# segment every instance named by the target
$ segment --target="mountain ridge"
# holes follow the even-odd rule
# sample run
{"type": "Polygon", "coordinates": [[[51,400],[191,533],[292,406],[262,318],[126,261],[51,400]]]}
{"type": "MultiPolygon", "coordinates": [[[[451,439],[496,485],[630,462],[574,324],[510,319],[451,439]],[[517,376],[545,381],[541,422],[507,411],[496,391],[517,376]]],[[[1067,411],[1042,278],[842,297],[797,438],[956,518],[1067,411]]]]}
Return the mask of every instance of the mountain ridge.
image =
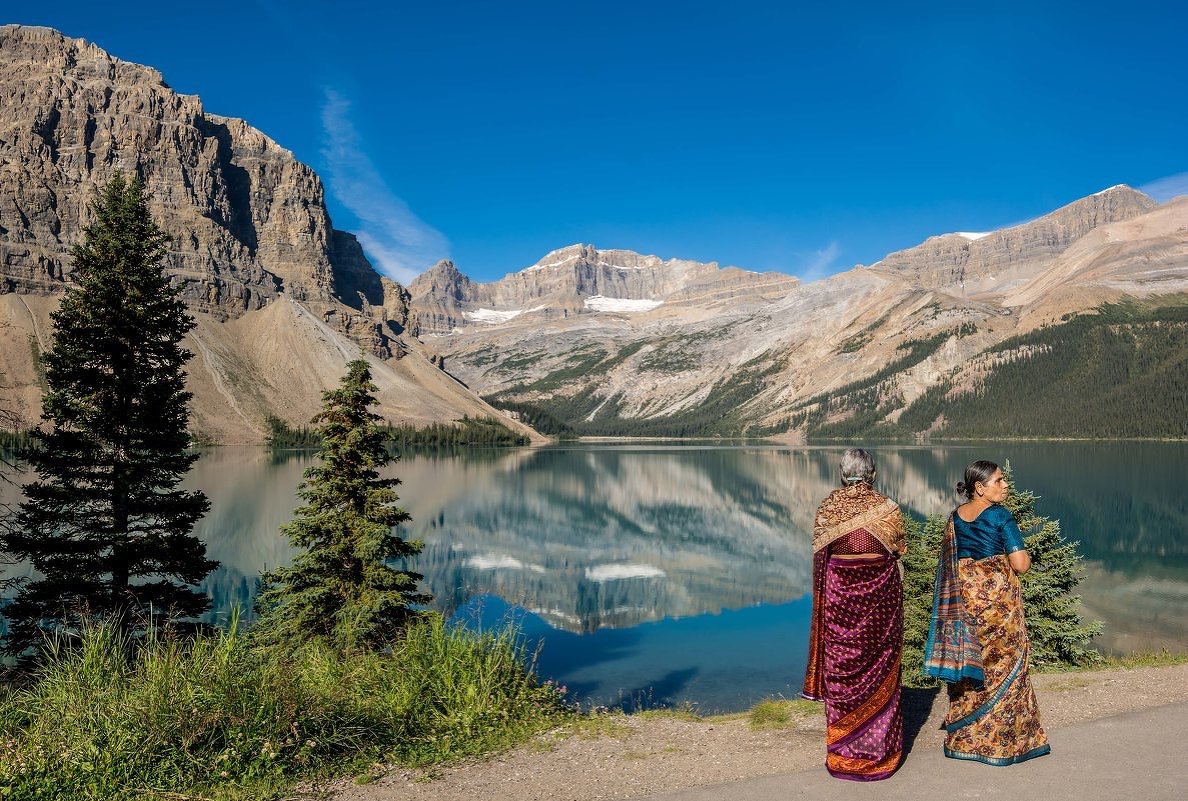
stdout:
{"type": "Polygon", "coordinates": [[[350,356],[366,355],[382,387],[378,411],[389,421],[420,425],[471,416],[502,417],[445,371],[408,331],[407,289],[373,270],[355,236],[332,226],[320,177],[290,152],[242,119],[207,113],[199,96],[174,93],[156,69],[120,60],[93,44],[44,27],[0,26],[0,303],[0,369],[6,378],[0,399],[29,425],[37,424],[41,390],[36,356],[51,344],[49,315],[69,283],[70,247],[80,240],[97,187],[118,171],[138,176],[147,186],[153,218],[172,237],[164,268],[198,323],[184,344],[196,355],[189,368],[195,424],[204,438],[229,443],[262,441],[273,413],[294,425],[305,424],[319,410],[321,391],[337,383],[350,356]]]}
{"type": "MultiPolygon", "coordinates": [[[[555,249],[530,266],[492,282],[474,282],[449,261],[438,262],[406,287],[376,273],[353,234],[333,228],[318,175],[244,120],[207,113],[196,95],[175,94],[155,69],[121,61],[90,43],[44,28],[0,26],[0,278],[0,402],[36,424],[41,391],[37,357],[50,343],[50,314],[69,279],[69,247],[81,235],[95,187],[117,170],[140,175],[149,189],[158,223],[176,235],[165,266],[199,323],[185,344],[196,354],[190,368],[196,428],[222,442],[259,442],[270,413],[299,426],[317,411],[322,390],[338,381],[348,357],[362,351],[382,376],[379,413],[393,422],[420,424],[507,412],[588,434],[756,434],[794,439],[853,419],[891,426],[916,405],[984,360],[994,372],[993,348],[1007,340],[1125,297],[1160,298],[1188,291],[1188,198],[1159,205],[1131,187],[1115,185],[1024,223],[995,231],[945,234],[810,284],[788,275],[577,244],[555,249]]],[[[921,421],[925,433],[944,421],[921,421]]]]}
{"type": "MultiPolygon", "coordinates": [[[[669,435],[750,433],[796,439],[809,434],[807,407],[874,375],[882,388],[862,390],[876,400],[864,413],[890,422],[964,364],[1003,340],[1125,296],[1154,297],[1188,290],[1188,198],[1159,205],[1137,190],[1120,184],[1072,202],[1028,222],[991,232],[942,234],[880,260],[811,283],[782,284],[768,296],[744,288],[741,299],[679,306],[671,293],[655,306],[600,314],[569,301],[567,306],[521,307],[506,317],[494,313],[473,324],[455,325],[481,298],[472,289],[453,296],[454,318],[430,331],[425,343],[450,361],[453,371],[493,403],[550,428],[580,433],[669,435]]],[[[556,254],[575,262],[573,246],[552,252],[524,273],[563,269],[556,254]]],[[[417,315],[437,301],[423,284],[411,291],[410,315],[417,315]]],[[[845,403],[815,418],[817,426],[853,416],[856,406],[845,403]]],[[[452,286],[460,287],[469,280],[451,263],[452,286]]],[[[614,252],[592,249],[581,258],[614,252]]]]}
{"type": "Polygon", "coordinates": [[[666,259],[622,249],[599,249],[589,244],[576,244],[550,251],[534,264],[491,282],[477,282],[464,275],[451,260],[439,262],[409,284],[410,331],[423,336],[444,336],[468,324],[480,325],[492,322],[507,322],[520,317],[547,319],[600,312],[643,313],[667,304],[687,305],[741,299],[777,297],[799,284],[798,278],[774,272],[763,273],[676,258],[666,259]]]}

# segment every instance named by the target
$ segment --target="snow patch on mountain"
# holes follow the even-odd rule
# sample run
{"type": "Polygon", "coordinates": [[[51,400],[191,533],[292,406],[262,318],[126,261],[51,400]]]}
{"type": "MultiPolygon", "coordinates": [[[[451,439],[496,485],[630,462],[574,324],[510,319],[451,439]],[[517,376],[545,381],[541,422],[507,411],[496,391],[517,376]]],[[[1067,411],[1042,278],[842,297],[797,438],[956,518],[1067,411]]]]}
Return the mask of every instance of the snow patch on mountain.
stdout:
{"type": "Polygon", "coordinates": [[[609,298],[599,295],[586,297],[584,305],[593,311],[630,313],[650,311],[663,304],[662,300],[609,298]]]}

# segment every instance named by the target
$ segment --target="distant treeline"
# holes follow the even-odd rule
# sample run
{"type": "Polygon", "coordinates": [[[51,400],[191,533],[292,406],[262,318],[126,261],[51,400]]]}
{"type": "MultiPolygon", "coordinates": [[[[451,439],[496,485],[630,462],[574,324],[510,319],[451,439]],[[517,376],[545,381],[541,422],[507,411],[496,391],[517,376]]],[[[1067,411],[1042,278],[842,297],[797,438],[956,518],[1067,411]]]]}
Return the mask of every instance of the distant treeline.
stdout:
{"type": "Polygon", "coordinates": [[[395,447],[415,446],[461,445],[504,446],[526,445],[530,443],[529,436],[515,432],[495,419],[464,417],[455,423],[437,423],[420,428],[409,425],[394,426],[389,425],[384,429],[395,447]]]}
{"type": "MultiPolygon", "coordinates": [[[[1030,437],[1088,438],[1188,437],[1188,303],[1173,301],[1171,305],[1147,306],[1132,302],[1106,304],[1087,314],[1069,315],[1062,321],[1004,341],[984,352],[986,356],[1000,355],[976,386],[958,387],[950,380],[937,384],[907,406],[894,423],[885,421],[888,415],[904,406],[903,398],[883,383],[894,377],[886,368],[870,377],[808,402],[817,405],[791,415],[788,427],[803,426],[809,438],[828,439],[877,438],[910,438],[926,432],[933,439],[955,438],[1030,437]],[[842,420],[825,421],[841,412],[849,412],[842,420]]],[[[906,370],[913,358],[904,358],[888,366],[906,370]]],[[[928,349],[922,348],[909,355],[914,357],[928,349]]]]}
{"type": "Polygon", "coordinates": [[[284,421],[274,415],[269,415],[266,420],[269,430],[266,440],[266,445],[271,448],[318,448],[321,444],[321,438],[316,429],[303,426],[295,428],[290,426],[284,421]]]}
{"type": "MultiPolygon", "coordinates": [[[[504,446],[527,445],[531,441],[526,435],[515,432],[497,420],[464,416],[461,420],[451,423],[434,424],[419,428],[409,425],[394,426],[389,423],[382,427],[388,438],[389,444],[396,448],[450,446],[504,446]]],[[[273,415],[266,419],[270,430],[266,440],[267,446],[274,449],[297,448],[318,448],[321,444],[317,430],[303,426],[294,428],[273,415]]]]}

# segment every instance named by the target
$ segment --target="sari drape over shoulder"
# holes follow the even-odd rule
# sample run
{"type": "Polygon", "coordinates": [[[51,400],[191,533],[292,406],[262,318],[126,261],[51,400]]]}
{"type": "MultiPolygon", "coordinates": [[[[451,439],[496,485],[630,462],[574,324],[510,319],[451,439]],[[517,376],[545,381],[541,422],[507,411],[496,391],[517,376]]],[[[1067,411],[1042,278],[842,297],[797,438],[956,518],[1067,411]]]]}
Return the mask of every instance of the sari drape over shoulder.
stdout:
{"type": "Polygon", "coordinates": [[[813,543],[814,557],[813,597],[808,662],[803,690],[804,697],[825,702],[827,722],[827,770],[838,778],[861,781],[881,780],[893,774],[901,761],[903,742],[900,679],[902,639],[902,583],[897,557],[904,548],[904,532],[898,506],[865,483],[836,490],[822,504],[815,519],[813,543]],[[858,552],[881,544],[887,553],[845,558],[830,553],[834,550],[853,554],[846,544],[863,543],[858,552]]]}
{"type": "Polygon", "coordinates": [[[982,686],[984,679],[984,670],[980,643],[977,637],[976,626],[964,601],[959,572],[953,515],[950,516],[942,539],[940,557],[935,582],[933,610],[924,656],[924,674],[952,684],[967,678],[973,685],[982,686]]]}
{"type": "Polygon", "coordinates": [[[949,682],[950,707],[944,723],[946,733],[945,756],[1003,767],[1049,753],[1050,747],[1040,721],[1039,710],[1029,676],[1029,647],[1020,582],[1005,552],[980,559],[956,558],[957,545],[951,517],[942,547],[932,625],[926,653],[926,672],[949,682]]]}

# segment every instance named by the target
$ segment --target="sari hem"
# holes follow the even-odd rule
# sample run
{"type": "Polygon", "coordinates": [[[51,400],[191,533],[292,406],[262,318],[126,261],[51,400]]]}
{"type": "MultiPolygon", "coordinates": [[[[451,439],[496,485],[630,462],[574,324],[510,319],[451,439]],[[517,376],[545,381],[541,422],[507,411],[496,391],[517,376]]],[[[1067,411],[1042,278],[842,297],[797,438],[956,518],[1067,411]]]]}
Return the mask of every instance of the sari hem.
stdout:
{"type": "Polygon", "coordinates": [[[1027,660],[1027,651],[1024,651],[1017,660],[1010,673],[991,697],[970,714],[952,723],[945,724],[945,732],[952,733],[975,723],[991,712],[1007,693],[1018,679],[1027,660]]]}
{"type": "Polygon", "coordinates": [[[831,769],[827,767],[827,772],[833,777],[842,780],[860,782],[866,782],[881,781],[890,778],[898,769],[898,765],[896,768],[867,774],[860,774],[848,773],[831,769]]]}
{"type": "Polygon", "coordinates": [[[1034,758],[1049,754],[1051,750],[1050,744],[1046,743],[1019,755],[1008,757],[989,757],[981,755],[955,751],[946,746],[943,750],[945,757],[958,760],[975,761],[995,767],[1003,767],[1027,761],[1034,758]]]}

